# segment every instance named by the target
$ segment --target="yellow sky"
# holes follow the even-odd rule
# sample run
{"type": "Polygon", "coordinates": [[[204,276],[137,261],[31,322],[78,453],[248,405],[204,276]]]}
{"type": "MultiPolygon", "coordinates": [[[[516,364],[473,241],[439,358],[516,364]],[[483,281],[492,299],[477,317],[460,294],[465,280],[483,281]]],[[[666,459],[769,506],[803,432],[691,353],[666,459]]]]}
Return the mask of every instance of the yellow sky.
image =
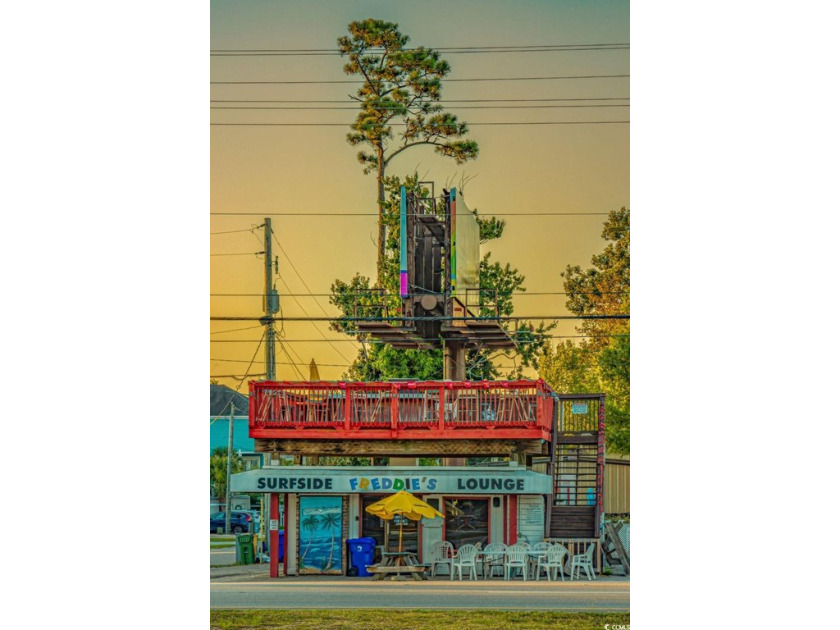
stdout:
{"type": "MultiPolygon", "coordinates": [[[[335,313],[326,296],[310,297],[306,293],[325,294],[336,277],[349,281],[356,271],[372,277],[375,266],[375,179],[364,175],[346,138],[347,126],[317,127],[212,126],[211,131],[210,316],[261,316],[261,297],[226,297],[219,294],[261,294],[264,284],[262,249],[262,230],[247,231],[271,213],[368,213],[372,216],[272,216],[281,275],[276,284],[285,316],[322,316],[335,313]],[[220,213],[256,213],[227,217],[220,213]]],[[[604,247],[600,232],[605,216],[526,216],[535,212],[605,212],[629,205],[629,124],[586,125],[472,126],[469,136],[480,144],[480,158],[460,167],[427,148],[408,149],[391,163],[389,173],[402,176],[415,170],[439,187],[469,177],[464,192],[466,203],[484,215],[498,214],[508,222],[504,238],[481,248],[523,272],[529,292],[562,292],[561,272],[567,264],[588,265],[592,255],[604,247]]],[[[370,17],[396,21],[414,44],[434,47],[629,43],[629,2],[484,2],[211,2],[211,49],[332,49],[350,21],[370,17]]],[[[498,77],[606,75],[629,74],[629,50],[602,51],[443,55],[452,65],[451,79],[498,77]]],[[[630,104],[629,78],[444,83],[443,99],[628,98],[620,101],[583,101],[587,104],[630,104]]],[[[211,81],[345,81],[340,56],[211,57],[211,81]]],[[[306,364],[314,357],[325,380],[338,379],[356,354],[356,344],[328,331],[326,322],[289,322],[283,327],[291,360],[277,347],[278,379],[298,380],[292,362],[307,376],[306,364]]],[[[355,84],[211,85],[212,106],[244,107],[249,104],[220,101],[267,100],[348,100],[355,84]]],[[[249,322],[211,322],[210,376],[243,375],[256,350],[262,329],[249,322]]],[[[629,121],[629,107],[510,109],[459,109],[455,104],[445,106],[467,123],[514,121],[629,121]]],[[[210,122],[350,123],[354,111],[272,110],[262,111],[213,109],[210,122]]],[[[515,298],[517,316],[566,314],[564,295],[525,296],[515,298]]],[[[554,334],[574,334],[573,322],[561,322],[554,334]]],[[[264,371],[261,348],[251,373],[264,371]]],[[[222,383],[235,387],[239,379],[221,378],[222,383]]],[[[543,104],[582,104],[578,100],[543,104]]]]}

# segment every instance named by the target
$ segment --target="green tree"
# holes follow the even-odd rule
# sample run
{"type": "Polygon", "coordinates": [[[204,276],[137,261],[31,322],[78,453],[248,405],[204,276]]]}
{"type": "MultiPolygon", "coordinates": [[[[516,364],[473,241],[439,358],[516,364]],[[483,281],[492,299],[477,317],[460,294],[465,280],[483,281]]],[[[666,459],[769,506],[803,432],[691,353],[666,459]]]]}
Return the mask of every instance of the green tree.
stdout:
{"type": "MultiPolygon", "coordinates": [[[[572,393],[586,393],[603,392],[607,395],[607,446],[609,451],[626,454],[630,451],[630,325],[627,319],[584,320],[576,330],[587,337],[579,345],[566,340],[540,359],[540,374],[556,391],[572,393]]],[[[602,232],[602,238],[607,241],[606,248],[592,258],[592,267],[583,270],[580,266],[568,266],[563,273],[564,289],[569,295],[566,307],[576,315],[630,315],[630,215],[628,209],[610,212],[602,232]]]]}
{"type": "MultiPolygon", "coordinates": [[[[350,317],[371,317],[398,316],[402,309],[399,295],[399,250],[400,228],[399,223],[400,187],[404,185],[409,190],[424,196],[429,193],[419,185],[419,176],[415,173],[402,180],[393,176],[386,177],[386,199],[384,221],[389,228],[386,241],[387,251],[381,268],[383,272],[380,283],[372,284],[371,279],[357,273],[348,283],[339,279],[332,284],[330,302],[340,310],[342,316],[331,324],[333,330],[353,334],[356,326],[350,317]]],[[[343,377],[351,380],[373,381],[397,378],[414,378],[422,380],[438,380],[443,378],[443,352],[439,349],[429,350],[401,349],[377,342],[368,347],[364,343],[356,359],[343,377]]],[[[468,380],[490,380],[501,377],[520,378],[526,368],[537,369],[540,356],[548,349],[548,333],[556,324],[541,325],[522,324],[508,331],[517,344],[515,351],[493,353],[486,349],[469,349],[466,355],[468,380]],[[514,358],[515,367],[503,376],[492,360],[502,355],[514,358]]],[[[498,314],[502,316],[514,315],[513,294],[525,291],[525,278],[516,268],[492,260],[491,253],[483,255],[479,268],[479,284],[482,291],[480,315],[496,315],[495,303],[490,304],[492,294],[498,303],[498,314]]],[[[477,217],[482,244],[500,238],[504,235],[505,222],[494,217],[477,217]]],[[[366,342],[366,336],[360,336],[366,342]]]]}
{"type": "MultiPolygon", "coordinates": [[[[227,462],[228,460],[226,447],[217,447],[211,452],[210,463],[210,482],[215,494],[221,501],[226,502],[227,496],[226,497],[227,489],[226,483],[227,477],[227,462]]],[[[235,452],[231,461],[231,474],[237,473],[242,471],[244,466],[241,456],[235,452]]]]}
{"type": "Polygon", "coordinates": [[[384,220],[386,195],[385,172],[391,160],[407,149],[416,146],[433,146],[438,154],[455,159],[458,165],[478,156],[478,143],[465,138],[469,128],[454,115],[444,112],[439,102],[441,94],[441,79],[450,72],[450,67],[437,51],[423,47],[405,48],[410,38],[399,31],[399,24],[370,18],[348,24],[349,35],[338,38],[339,53],[349,61],[343,67],[345,74],[361,76],[363,83],[354,97],[361,109],[346,138],[352,146],[365,145],[369,148],[358,152],[357,157],[366,174],[376,172],[378,210],[379,218],[377,273],[379,280],[383,277],[382,267],[386,253],[387,226],[384,220]],[[395,140],[393,127],[396,123],[404,127],[395,140]]]}

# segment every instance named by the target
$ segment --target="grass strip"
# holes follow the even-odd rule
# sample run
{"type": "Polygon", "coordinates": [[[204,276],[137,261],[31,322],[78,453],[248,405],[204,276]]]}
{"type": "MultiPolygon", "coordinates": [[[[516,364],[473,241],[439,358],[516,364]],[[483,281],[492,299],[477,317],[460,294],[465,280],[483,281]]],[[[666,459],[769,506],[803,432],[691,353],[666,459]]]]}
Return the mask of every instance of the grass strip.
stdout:
{"type": "Polygon", "coordinates": [[[606,627],[630,626],[630,613],[590,613],[539,611],[467,610],[407,610],[393,608],[374,610],[233,610],[215,609],[210,611],[210,630],[276,630],[292,628],[296,630],[342,630],[348,628],[363,628],[367,630],[440,630],[451,628],[462,630],[540,630],[550,628],[561,628],[565,630],[596,630],[606,627]]]}

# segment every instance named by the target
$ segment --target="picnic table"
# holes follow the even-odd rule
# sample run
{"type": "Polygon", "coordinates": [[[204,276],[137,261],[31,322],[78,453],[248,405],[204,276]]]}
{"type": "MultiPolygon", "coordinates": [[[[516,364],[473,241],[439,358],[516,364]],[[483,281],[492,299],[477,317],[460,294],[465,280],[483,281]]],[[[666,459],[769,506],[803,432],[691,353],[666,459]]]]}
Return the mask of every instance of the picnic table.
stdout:
{"type": "Polygon", "coordinates": [[[368,566],[367,571],[374,574],[374,581],[381,581],[388,575],[394,576],[403,575],[409,575],[417,581],[425,580],[429,579],[425,572],[428,566],[418,564],[416,554],[412,552],[383,552],[383,557],[382,562],[378,565],[368,566]]]}

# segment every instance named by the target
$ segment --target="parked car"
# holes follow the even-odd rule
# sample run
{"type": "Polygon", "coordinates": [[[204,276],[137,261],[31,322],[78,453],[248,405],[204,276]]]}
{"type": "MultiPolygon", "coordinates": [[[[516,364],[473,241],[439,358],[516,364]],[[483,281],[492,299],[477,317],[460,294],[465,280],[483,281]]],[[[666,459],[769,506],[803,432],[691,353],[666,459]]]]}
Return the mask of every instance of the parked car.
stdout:
{"type": "MultiPolygon", "coordinates": [[[[253,531],[252,527],[253,517],[248,512],[242,511],[231,511],[230,516],[230,522],[231,532],[236,534],[253,531]]],[[[220,527],[224,532],[225,524],[225,512],[218,512],[210,516],[210,532],[215,534],[220,527]]]]}
{"type": "Polygon", "coordinates": [[[255,533],[259,532],[261,523],[260,514],[259,510],[249,510],[246,512],[252,516],[252,527],[251,532],[255,533]]]}

